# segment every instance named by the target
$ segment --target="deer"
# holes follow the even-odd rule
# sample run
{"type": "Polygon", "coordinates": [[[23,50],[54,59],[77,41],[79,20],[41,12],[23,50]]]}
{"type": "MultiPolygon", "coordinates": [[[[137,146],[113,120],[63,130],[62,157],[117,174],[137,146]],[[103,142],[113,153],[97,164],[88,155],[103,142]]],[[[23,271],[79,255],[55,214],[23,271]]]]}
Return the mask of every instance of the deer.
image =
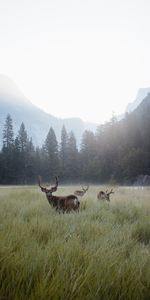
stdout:
{"type": "Polygon", "coordinates": [[[110,192],[109,193],[107,189],[106,192],[102,191],[100,191],[97,195],[97,199],[100,200],[105,200],[110,202],[110,194],[113,194],[114,193],[113,190],[112,188],[110,192]]]}
{"type": "Polygon", "coordinates": [[[82,190],[76,190],[74,193],[74,195],[82,197],[83,195],[84,197],[84,194],[88,191],[89,187],[88,185],[85,189],[82,185],[81,188],[82,186],[82,190]]]}
{"type": "Polygon", "coordinates": [[[79,212],[80,203],[77,197],[77,196],[70,194],[72,195],[64,196],[53,196],[53,192],[57,191],[58,183],[58,177],[55,177],[55,186],[51,187],[52,188],[43,187],[41,184],[41,178],[39,175],[38,180],[38,184],[41,190],[41,191],[45,193],[48,201],[51,206],[57,210],[55,211],[62,211],[63,213],[66,212],[75,211],[79,212]]]}

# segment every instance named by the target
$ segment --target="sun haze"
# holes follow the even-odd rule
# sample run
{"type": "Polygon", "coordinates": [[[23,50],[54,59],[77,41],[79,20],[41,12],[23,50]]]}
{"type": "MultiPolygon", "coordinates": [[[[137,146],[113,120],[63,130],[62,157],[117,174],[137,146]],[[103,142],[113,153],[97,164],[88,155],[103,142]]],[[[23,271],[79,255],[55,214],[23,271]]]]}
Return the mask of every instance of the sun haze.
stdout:
{"type": "Polygon", "coordinates": [[[101,123],[109,119],[113,113],[118,114],[123,113],[127,104],[135,98],[138,88],[145,87],[150,85],[149,73],[150,65],[149,55],[150,51],[150,20],[149,16],[150,8],[150,2],[147,0],[128,0],[124,1],[116,0],[77,0],[73,1],[69,0],[28,0],[24,1],[14,0],[1,0],[0,5],[0,34],[1,38],[0,59],[1,72],[14,80],[22,92],[35,104],[51,114],[60,117],[79,117],[84,120],[101,123]]]}

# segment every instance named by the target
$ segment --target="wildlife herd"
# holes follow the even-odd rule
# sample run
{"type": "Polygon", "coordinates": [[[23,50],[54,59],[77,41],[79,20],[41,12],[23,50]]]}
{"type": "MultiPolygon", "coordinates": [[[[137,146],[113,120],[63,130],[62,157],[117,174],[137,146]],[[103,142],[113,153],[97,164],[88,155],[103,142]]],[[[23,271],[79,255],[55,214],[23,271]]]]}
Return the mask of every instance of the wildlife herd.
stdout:
{"type": "MultiPolygon", "coordinates": [[[[82,185],[82,190],[75,190],[74,193],[66,196],[55,196],[54,197],[53,192],[57,191],[58,183],[58,177],[55,177],[55,186],[51,187],[52,188],[43,187],[41,184],[41,178],[39,175],[38,182],[39,186],[41,190],[41,191],[45,193],[48,201],[50,205],[56,209],[56,211],[68,212],[73,211],[71,210],[79,212],[80,204],[78,197],[83,197],[86,192],[87,192],[89,188],[89,184],[85,189],[82,185]]],[[[113,192],[114,193],[112,189],[111,190],[109,193],[108,190],[106,192],[102,191],[100,191],[97,195],[97,199],[100,200],[105,201],[110,201],[110,196],[113,192]]]]}

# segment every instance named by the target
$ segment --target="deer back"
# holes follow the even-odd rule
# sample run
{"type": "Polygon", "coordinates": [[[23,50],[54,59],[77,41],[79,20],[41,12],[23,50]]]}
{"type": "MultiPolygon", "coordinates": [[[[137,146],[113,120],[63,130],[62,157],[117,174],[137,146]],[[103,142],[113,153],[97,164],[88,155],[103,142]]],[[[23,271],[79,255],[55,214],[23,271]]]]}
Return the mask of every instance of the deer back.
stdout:
{"type": "Polygon", "coordinates": [[[61,210],[65,212],[65,211],[68,212],[72,210],[79,210],[80,203],[78,199],[75,195],[70,195],[66,196],[54,196],[48,197],[48,200],[51,205],[57,209],[55,210],[61,210]]]}
{"type": "Polygon", "coordinates": [[[100,200],[105,200],[110,201],[110,194],[114,193],[112,189],[111,190],[109,193],[107,189],[106,192],[102,191],[100,191],[97,195],[97,199],[100,200]]]}
{"type": "Polygon", "coordinates": [[[97,196],[98,200],[106,200],[107,199],[107,195],[104,191],[100,191],[97,196]]]}

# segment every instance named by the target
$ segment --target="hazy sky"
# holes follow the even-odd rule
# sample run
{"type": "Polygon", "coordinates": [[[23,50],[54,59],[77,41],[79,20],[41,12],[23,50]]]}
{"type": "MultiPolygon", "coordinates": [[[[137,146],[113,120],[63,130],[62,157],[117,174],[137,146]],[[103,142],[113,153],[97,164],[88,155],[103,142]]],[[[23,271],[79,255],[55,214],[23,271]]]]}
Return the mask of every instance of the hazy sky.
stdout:
{"type": "Polygon", "coordinates": [[[84,120],[92,121],[100,123],[111,117],[113,112],[117,114],[121,113],[125,110],[127,103],[131,101],[135,98],[138,88],[150,86],[150,0],[46,0],[0,0],[0,72],[12,78],[27,97],[34,103],[53,115],[60,117],[80,117],[84,120]]]}

